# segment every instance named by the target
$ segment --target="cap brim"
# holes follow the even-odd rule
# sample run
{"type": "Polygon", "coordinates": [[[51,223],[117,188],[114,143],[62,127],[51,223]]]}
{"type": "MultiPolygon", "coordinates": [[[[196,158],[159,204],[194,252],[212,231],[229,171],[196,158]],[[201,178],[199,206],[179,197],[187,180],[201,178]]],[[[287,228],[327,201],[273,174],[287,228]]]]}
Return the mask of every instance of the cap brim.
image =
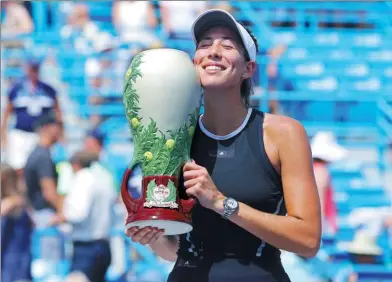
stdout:
{"type": "Polygon", "coordinates": [[[201,14],[195,21],[192,27],[192,36],[195,43],[199,41],[204,32],[209,28],[216,25],[222,25],[226,26],[232,30],[236,32],[241,40],[241,34],[237,26],[236,20],[228,13],[222,10],[210,10],[201,14]]]}

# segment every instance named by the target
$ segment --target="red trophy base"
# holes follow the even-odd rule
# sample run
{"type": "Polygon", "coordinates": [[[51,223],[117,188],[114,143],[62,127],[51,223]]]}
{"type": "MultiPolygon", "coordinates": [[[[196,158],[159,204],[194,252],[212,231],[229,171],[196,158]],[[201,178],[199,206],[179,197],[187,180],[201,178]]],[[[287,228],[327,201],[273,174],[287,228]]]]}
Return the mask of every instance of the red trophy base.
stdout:
{"type": "Polygon", "coordinates": [[[151,176],[143,177],[142,184],[142,194],[140,198],[135,199],[128,193],[127,184],[132,170],[126,169],[123,179],[121,190],[121,195],[128,212],[128,216],[126,222],[126,229],[133,227],[137,227],[142,228],[147,226],[159,228],[164,230],[163,235],[177,235],[187,233],[192,230],[191,219],[190,213],[194,203],[194,199],[180,199],[178,193],[178,178],[175,176],[151,176]]]}

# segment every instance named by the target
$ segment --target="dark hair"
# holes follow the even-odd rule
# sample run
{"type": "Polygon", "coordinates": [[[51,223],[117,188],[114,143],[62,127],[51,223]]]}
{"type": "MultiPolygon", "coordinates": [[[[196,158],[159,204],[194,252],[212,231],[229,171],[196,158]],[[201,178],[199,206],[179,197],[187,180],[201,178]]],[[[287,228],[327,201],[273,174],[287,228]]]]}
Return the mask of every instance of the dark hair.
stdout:
{"type": "MultiPolygon", "coordinates": [[[[250,106],[249,97],[250,99],[251,94],[253,94],[253,83],[251,78],[247,78],[249,79],[244,80],[241,85],[241,97],[242,99],[244,104],[248,107],[250,106]]],[[[255,44],[256,50],[257,53],[259,50],[259,48],[257,39],[250,29],[242,24],[242,25],[247,31],[251,37],[255,44]]],[[[245,54],[245,59],[250,62],[250,57],[247,51],[246,50],[245,46],[243,46],[245,54]]]]}
{"type": "Polygon", "coordinates": [[[83,168],[87,168],[91,166],[94,162],[97,162],[99,158],[97,154],[85,151],[77,151],[70,159],[70,163],[73,164],[77,164],[83,168]]]}
{"type": "Polygon", "coordinates": [[[101,131],[97,129],[94,129],[89,132],[88,131],[87,137],[94,138],[103,148],[105,141],[105,135],[101,131]]]}

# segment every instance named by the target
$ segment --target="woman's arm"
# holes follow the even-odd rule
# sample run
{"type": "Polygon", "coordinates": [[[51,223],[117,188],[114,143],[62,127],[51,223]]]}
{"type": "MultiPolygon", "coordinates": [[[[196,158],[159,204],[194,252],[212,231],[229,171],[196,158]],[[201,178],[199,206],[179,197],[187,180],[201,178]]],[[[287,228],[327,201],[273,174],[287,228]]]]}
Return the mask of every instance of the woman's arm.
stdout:
{"type": "Polygon", "coordinates": [[[179,248],[179,240],[178,236],[160,236],[157,241],[153,242],[149,244],[152,250],[159,256],[164,259],[168,261],[175,262],[177,259],[177,252],[179,248]]]}
{"type": "MultiPolygon", "coordinates": [[[[286,117],[277,117],[280,121],[271,135],[272,139],[278,147],[278,152],[281,165],[281,172],[285,203],[287,210],[287,216],[283,216],[266,213],[256,210],[240,202],[239,211],[231,217],[230,220],[253,234],[278,248],[293,252],[306,257],[311,257],[315,255],[319,249],[321,233],[321,217],[320,206],[317,188],[313,172],[311,152],[306,132],[300,123],[286,117]]],[[[223,204],[219,203],[217,212],[223,213],[222,208],[223,204]]]]}
{"type": "MultiPolygon", "coordinates": [[[[287,216],[274,215],[256,210],[243,203],[239,203],[239,210],[228,219],[261,239],[274,246],[306,257],[313,257],[319,249],[321,233],[321,220],[319,199],[312,166],[311,151],[306,133],[301,124],[284,116],[272,116],[270,124],[271,130],[271,138],[278,148],[278,153],[280,162],[284,196],[287,210],[287,216]]],[[[223,201],[225,197],[217,189],[206,169],[192,162],[185,164],[184,169],[185,188],[188,195],[196,197],[200,204],[223,215],[223,201]]]]}

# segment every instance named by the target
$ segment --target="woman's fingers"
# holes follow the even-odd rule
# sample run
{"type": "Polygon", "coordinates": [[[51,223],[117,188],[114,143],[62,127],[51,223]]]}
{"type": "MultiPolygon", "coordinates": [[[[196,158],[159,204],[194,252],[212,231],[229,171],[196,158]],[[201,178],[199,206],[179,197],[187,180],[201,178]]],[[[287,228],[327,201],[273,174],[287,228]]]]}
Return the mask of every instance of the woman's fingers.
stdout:
{"type": "Polygon", "coordinates": [[[135,233],[133,235],[131,238],[133,241],[138,242],[149,233],[154,230],[153,229],[153,228],[149,226],[147,227],[142,228],[135,233]]]}
{"type": "Polygon", "coordinates": [[[198,178],[196,177],[200,176],[200,171],[198,170],[187,170],[189,171],[184,171],[183,173],[183,177],[185,181],[188,180],[195,178],[198,178]]]}
{"type": "Polygon", "coordinates": [[[127,230],[126,234],[132,239],[132,241],[139,243],[143,245],[149,244],[155,242],[164,232],[164,230],[155,227],[148,226],[140,229],[137,227],[133,227],[127,230]]]}
{"type": "Polygon", "coordinates": [[[140,229],[137,227],[132,227],[130,228],[126,231],[126,235],[129,237],[133,237],[133,235],[140,229]]]}
{"type": "Polygon", "coordinates": [[[198,183],[200,181],[196,178],[192,178],[194,179],[186,180],[184,183],[184,187],[187,189],[192,187],[198,183]]]}
{"type": "Polygon", "coordinates": [[[158,232],[158,228],[152,228],[152,230],[144,235],[139,241],[140,244],[144,245],[149,244],[151,240],[155,235],[158,232]]]}
{"type": "Polygon", "coordinates": [[[151,240],[150,239],[150,244],[153,243],[154,243],[158,240],[160,236],[164,234],[165,231],[163,229],[159,229],[155,234],[151,240]]]}
{"type": "Polygon", "coordinates": [[[143,245],[155,243],[163,233],[163,231],[157,228],[155,228],[157,229],[149,233],[143,238],[141,239],[139,243],[143,245]]]}

